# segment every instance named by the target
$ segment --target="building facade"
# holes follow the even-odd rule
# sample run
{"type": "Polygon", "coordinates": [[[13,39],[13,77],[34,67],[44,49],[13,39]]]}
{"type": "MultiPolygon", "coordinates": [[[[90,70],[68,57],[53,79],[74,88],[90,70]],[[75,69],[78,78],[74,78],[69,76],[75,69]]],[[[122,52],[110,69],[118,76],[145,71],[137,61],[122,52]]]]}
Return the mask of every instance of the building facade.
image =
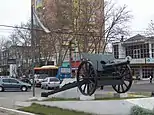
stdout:
{"type": "Polygon", "coordinates": [[[15,46],[13,45],[8,48],[3,50],[1,54],[1,71],[6,71],[10,73],[12,71],[16,72],[15,73],[15,74],[20,73],[22,74],[23,72],[27,72],[25,71],[29,69],[27,68],[30,68],[31,60],[32,62],[31,57],[32,53],[31,51],[31,47],[27,46],[15,46]],[[10,68],[14,68],[14,70],[11,69],[10,71],[10,68]]]}
{"type": "MultiPolygon", "coordinates": [[[[87,35],[76,35],[78,36],[72,35],[74,36],[69,35],[69,39],[67,34],[62,37],[59,37],[59,39],[63,39],[63,43],[65,41],[64,39],[66,38],[66,42],[69,42],[65,44],[65,45],[69,43],[71,39],[74,39],[73,42],[77,41],[81,45],[77,47],[79,47],[81,52],[96,52],[94,53],[102,52],[104,42],[103,38],[105,37],[99,38],[101,37],[94,37],[97,36],[103,36],[104,31],[105,27],[105,24],[102,24],[104,19],[104,13],[103,8],[104,4],[104,0],[33,0],[33,4],[35,4],[36,8],[37,14],[41,21],[48,29],[53,30],[59,30],[65,33],[72,32],[85,34],[87,31],[88,35],[88,38],[87,35]],[[43,5],[37,5],[36,1],[41,1],[40,3],[43,5]],[[95,33],[92,36],[91,33],[95,33]],[[93,4],[93,6],[90,5],[93,4]],[[97,6],[100,5],[100,7],[97,6]],[[90,10],[94,9],[93,10],[93,11],[90,10]],[[86,15],[89,14],[91,15],[86,15]]],[[[58,50],[61,45],[58,40],[54,45],[57,44],[56,45],[55,50],[56,48],[56,54],[55,52],[56,57],[66,51],[66,47],[62,48],[63,51],[58,52],[58,50]]],[[[72,51],[72,55],[74,61],[76,61],[79,56],[78,52],[77,51],[72,51]]],[[[69,61],[70,59],[70,52],[68,51],[66,55],[65,61],[69,61]]],[[[42,43],[42,40],[40,40],[40,43],[42,43]]],[[[50,41],[47,43],[50,44],[50,41]]],[[[54,46],[53,45],[49,45],[52,46],[54,46]]]]}
{"type": "Polygon", "coordinates": [[[146,37],[138,34],[138,35],[132,37],[124,41],[122,40],[119,42],[113,43],[113,51],[115,59],[120,61],[121,60],[125,60],[126,57],[129,56],[132,58],[130,63],[132,70],[134,76],[142,78],[149,78],[150,75],[154,75],[154,37],[146,37]]]}

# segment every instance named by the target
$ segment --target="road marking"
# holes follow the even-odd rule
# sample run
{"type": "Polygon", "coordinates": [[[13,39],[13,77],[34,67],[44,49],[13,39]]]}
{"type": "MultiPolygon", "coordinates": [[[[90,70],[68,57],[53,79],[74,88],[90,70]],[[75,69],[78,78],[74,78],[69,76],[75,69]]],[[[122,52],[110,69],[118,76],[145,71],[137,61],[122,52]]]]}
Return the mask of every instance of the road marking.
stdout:
{"type": "Polygon", "coordinates": [[[12,112],[21,114],[26,115],[36,115],[36,114],[25,112],[13,109],[6,108],[2,107],[0,107],[0,111],[1,110],[8,112],[12,112]]]}

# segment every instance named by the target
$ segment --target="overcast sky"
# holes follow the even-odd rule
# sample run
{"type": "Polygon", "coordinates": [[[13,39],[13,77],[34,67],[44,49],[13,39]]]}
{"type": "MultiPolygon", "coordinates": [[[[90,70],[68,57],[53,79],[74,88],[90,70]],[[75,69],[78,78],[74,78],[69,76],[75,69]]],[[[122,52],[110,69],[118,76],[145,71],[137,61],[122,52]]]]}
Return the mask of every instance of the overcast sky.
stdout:
{"type": "MultiPolygon", "coordinates": [[[[20,24],[21,22],[25,22],[29,19],[30,15],[30,0],[0,0],[1,1],[0,6],[0,25],[11,25],[20,24]]],[[[147,27],[150,20],[154,19],[154,11],[152,10],[154,6],[154,0],[112,0],[118,3],[116,4],[122,5],[126,4],[128,7],[128,9],[132,11],[132,14],[134,17],[131,24],[132,31],[144,31],[147,27]]],[[[0,26],[0,36],[6,36],[10,34],[11,30],[12,29],[5,28],[1,28],[0,26]]]]}
{"type": "MultiPolygon", "coordinates": [[[[29,0],[0,0],[0,25],[14,25],[22,23],[20,22],[25,22],[29,19],[30,15],[30,5],[31,1],[29,0]]],[[[10,28],[1,28],[0,26],[0,36],[4,36],[2,35],[6,36],[10,34],[11,30],[10,28]]]]}

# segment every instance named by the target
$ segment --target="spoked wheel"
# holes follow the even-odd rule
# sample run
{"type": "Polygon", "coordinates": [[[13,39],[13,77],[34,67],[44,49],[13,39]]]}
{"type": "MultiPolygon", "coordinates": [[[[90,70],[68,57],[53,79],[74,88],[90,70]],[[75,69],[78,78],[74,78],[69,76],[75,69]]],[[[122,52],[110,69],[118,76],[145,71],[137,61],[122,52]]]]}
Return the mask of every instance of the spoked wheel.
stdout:
{"type": "Polygon", "coordinates": [[[87,61],[83,61],[79,66],[78,68],[77,77],[77,81],[78,83],[82,81],[84,81],[84,82],[83,84],[78,86],[79,89],[82,94],[88,96],[88,95],[91,96],[95,91],[97,87],[97,75],[96,71],[93,66],[91,62],[87,61]]]}
{"type": "Polygon", "coordinates": [[[114,85],[112,85],[113,89],[118,93],[123,93],[127,92],[130,88],[132,84],[132,74],[131,69],[129,65],[125,65],[117,67],[116,71],[117,71],[119,75],[119,79],[121,80],[122,84],[114,85]]]}

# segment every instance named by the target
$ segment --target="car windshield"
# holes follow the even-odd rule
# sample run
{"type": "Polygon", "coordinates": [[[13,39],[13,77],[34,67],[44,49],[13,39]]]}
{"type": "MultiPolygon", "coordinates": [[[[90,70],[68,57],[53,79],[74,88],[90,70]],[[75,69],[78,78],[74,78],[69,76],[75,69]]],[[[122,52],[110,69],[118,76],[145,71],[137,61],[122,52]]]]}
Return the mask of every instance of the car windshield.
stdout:
{"type": "Polygon", "coordinates": [[[47,76],[47,74],[39,74],[38,77],[38,79],[45,79],[47,76]]]}
{"type": "Polygon", "coordinates": [[[59,80],[56,78],[50,78],[50,81],[54,81],[58,82],[59,80]]]}

